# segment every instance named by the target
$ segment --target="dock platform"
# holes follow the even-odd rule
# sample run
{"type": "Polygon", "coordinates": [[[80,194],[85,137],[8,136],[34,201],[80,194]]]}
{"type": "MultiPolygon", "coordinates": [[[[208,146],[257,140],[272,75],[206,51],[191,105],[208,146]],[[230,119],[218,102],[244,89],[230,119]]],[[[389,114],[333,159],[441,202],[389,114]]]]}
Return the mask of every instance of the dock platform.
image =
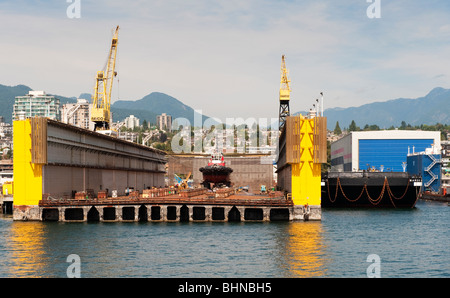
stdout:
{"type": "Polygon", "coordinates": [[[140,221],[163,222],[186,222],[193,221],[198,222],[257,221],[287,221],[297,219],[307,220],[311,213],[306,207],[294,206],[293,201],[282,196],[250,194],[231,194],[226,197],[221,197],[217,193],[204,193],[189,197],[180,193],[155,197],[129,196],[123,197],[95,199],[54,199],[47,197],[39,202],[40,216],[41,221],[82,222],[98,221],[103,222],[136,222],[140,221]]]}

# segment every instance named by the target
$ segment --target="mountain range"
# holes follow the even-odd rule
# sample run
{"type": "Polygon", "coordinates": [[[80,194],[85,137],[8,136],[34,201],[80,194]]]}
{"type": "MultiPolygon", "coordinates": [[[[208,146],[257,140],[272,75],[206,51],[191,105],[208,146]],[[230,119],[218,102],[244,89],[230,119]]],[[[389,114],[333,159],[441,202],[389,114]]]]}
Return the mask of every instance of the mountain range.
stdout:
{"type": "MultiPolygon", "coordinates": [[[[341,128],[348,127],[353,119],[358,126],[362,127],[366,124],[372,125],[377,124],[380,128],[399,127],[402,121],[412,125],[428,124],[429,125],[439,123],[450,124],[450,90],[439,87],[432,89],[426,96],[413,99],[401,98],[380,102],[374,102],[356,107],[342,108],[330,108],[324,110],[324,114],[327,118],[328,129],[333,130],[338,120],[341,128]]],[[[142,122],[145,118],[146,122],[156,123],[156,116],[162,113],[170,114],[173,120],[180,117],[186,118],[193,124],[195,113],[194,109],[175,98],[166,94],[158,92],[152,92],[141,99],[133,101],[119,100],[112,104],[111,109],[114,121],[121,121],[130,115],[136,116],[142,122]]],[[[28,94],[32,89],[26,85],[8,86],[0,85],[0,116],[4,117],[5,122],[11,123],[12,111],[15,97],[28,94]]],[[[68,97],[55,95],[60,101],[61,105],[70,102],[76,102],[76,97],[68,97]]],[[[78,98],[90,99],[91,95],[83,92],[78,98]]],[[[209,116],[203,115],[203,121],[209,116]]]]}
{"type": "MultiPolygon", "coordinates": [[[[181,118],[189,119],[190,123],[194,123],[194,117],[199,116],[191,107],[186,105],[177,99],[164,93],[156,92],[152,92],[141,99],[134,101],[129,101],[121,100],[114,102],[111,106],[111,110],[114,122],[123,120],[128,116],[133,115],[140,119],[140,124],[145,120],[151,123],[156,123],[156,116],[165,113],[172,116],[172,119],[181,118]]],[[[3,116],[5,122],[12,123],[12,116],[14,101],[16,96],[23,96],[34,89],[24,85],[8,86],[0,85],[0,116],[3,116]]],[[[59,99],[61,105],[68,103],[76,103],[77,97],[69,97],[48,93],[48,95],[53,95],[59,99]]],[[[78,98],[83,98],[91,101],[91,94],[87,93],[82,93],[78,98]]],[[[202,115],[203,122],[209,116],[202,115]]]]}
{"type": "Polygon", "coordinates": [[[425,96],[414,99],[402,98],[395,99],[382,102],[374,102],[356,107],[342,108],[331,108],[324,110],[324,114],[327,118],[327,123],[328,129],[333,130],[338,120],[341,128],[348,127],[353,119],[358,126],[362,127],[366,124],[372,125],[377,124],[380,128],[399,127],[403,121],[414,126],[423,124],[432,125],[437,123],[446,124],[450,124],[450,89],[446,89],[438,87],[433,89],[425,96]]]}

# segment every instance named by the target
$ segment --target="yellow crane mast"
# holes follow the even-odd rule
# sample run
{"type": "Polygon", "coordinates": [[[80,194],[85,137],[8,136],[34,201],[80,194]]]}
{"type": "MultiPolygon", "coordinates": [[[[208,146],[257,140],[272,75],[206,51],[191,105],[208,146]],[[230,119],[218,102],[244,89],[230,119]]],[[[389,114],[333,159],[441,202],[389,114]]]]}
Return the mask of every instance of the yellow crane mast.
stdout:
{"type": "Polygon", "coordinates": [[[105,71],[105,69],[97,72],[96,81],[93,98],[93,106],[91,112],[91,119],[95,124],[94,130],[103,129],[108,130],[111,119],[110,117],[111,93],[112,89],[113,77],[117,75],[115,68],[118,40],[118,34],[119,26],[117,26],[114,32],[105,71]]]}
{"type": "Polygon", "coordinates": [[[279,95],[280,104],[279,113],[279,128],[281,131],[284,126],[286,119],[286,117],[290,115],[289,105],[290,97],[290,81],[288,78],[288,71],[286,67],[285,59],[285,55],[282,55],[281,72],[280,90],[279,95]]]}

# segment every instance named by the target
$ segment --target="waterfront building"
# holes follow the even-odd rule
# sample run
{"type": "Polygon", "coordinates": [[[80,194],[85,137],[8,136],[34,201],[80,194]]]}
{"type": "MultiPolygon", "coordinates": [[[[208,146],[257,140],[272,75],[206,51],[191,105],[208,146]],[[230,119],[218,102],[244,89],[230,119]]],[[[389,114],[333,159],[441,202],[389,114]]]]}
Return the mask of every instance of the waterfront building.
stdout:
{"type": "Polygon", "coordinates": [[[19,118],[46,117],[53,120],[60,120],[60,100],[54,96],[48,95],[43,91],[29,91],[28,95],[20,96],[16,96],[14,105],[13,109],[12,120],[19,120],[19,118]]]}
{"type": "Polygon", "coordinates": [[[405,172],[407,155],[410,153],[423,151],[427,148],[434,146],[440,147],[440,131],[388,130],[380,131],[364,131],[352,132],[331,144],[331,171],[358,171],[367,170],[405,172]]]}

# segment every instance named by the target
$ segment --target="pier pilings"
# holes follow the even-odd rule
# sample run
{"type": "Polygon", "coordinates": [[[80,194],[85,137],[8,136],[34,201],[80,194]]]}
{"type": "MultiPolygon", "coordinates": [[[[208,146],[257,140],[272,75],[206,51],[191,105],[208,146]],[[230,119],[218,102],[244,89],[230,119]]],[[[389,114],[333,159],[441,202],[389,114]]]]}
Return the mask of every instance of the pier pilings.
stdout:
{"type": "Polygon", "coordinates": [[[86,206],[63,206],[39,207],[39,218],[35,219],[42,221],[77,222],[250,222],[254,221],[258,222],[308,220],[321,220],[321,211],[320,206],[289,206],[285,207],[281,206],[242,206],[230,205],[226,206],[216,205],[194,205],[184,204],[180,205],[168,204],[160,204],[156,205],[146,204],[138,204],[134,205],[108,205],[86,206]]]}

